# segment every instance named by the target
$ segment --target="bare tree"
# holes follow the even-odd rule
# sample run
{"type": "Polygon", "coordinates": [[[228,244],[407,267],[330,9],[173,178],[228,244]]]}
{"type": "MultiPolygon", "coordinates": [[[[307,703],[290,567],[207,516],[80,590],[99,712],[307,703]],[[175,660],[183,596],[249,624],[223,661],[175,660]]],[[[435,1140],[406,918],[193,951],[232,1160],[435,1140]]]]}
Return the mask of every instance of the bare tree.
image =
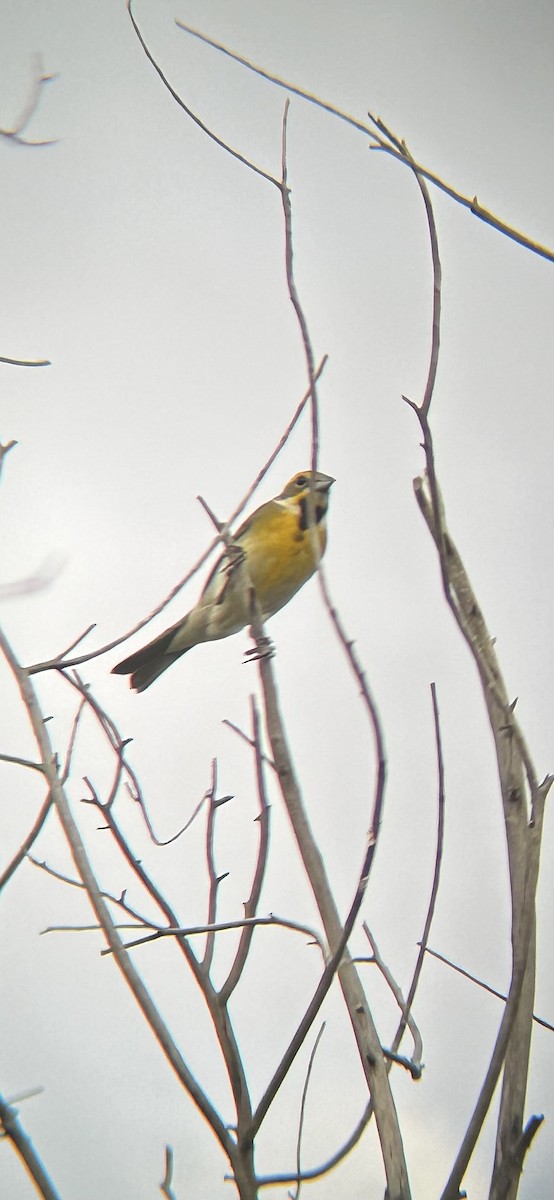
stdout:
{"type": "MultiPolygon", "coordinates": [[[[410,1200],[409,1168],[391,1081],[392,1067],[399,1067],[417,1081],[423,1073],[423,1041],[412,1011],[429,944],[439,884],[444,830],[444,761],[437,689],[431,687],[438,778],[435,870],[413,979],[400,988],[368,925],[364,926],[371,952],[365,957],[350,952],[349,941],[362,909],[380,830],[386,817],[387,760],[378,700],[320,566],[319,581],[326,612],[367,718],[371,768],[364,790],[372,790],[367,839],[352,874],[350,902],[343,917],[304,800],[281,709],[277,678],[247,565],[234,554],[233,525],[303,416],[310,422],[313,470],[318,466],[320,421],[317,386],[326,361],[317,362],[294,270],[293,211],[288,179],[287,148],[288,99],[284,108],[280,178],[259,168],[209,129],[170,84],[142,35],[129,4],[130,19],[145,54],[178,105],[219,146],[278,192],[282,203],[287,287],[305,355],[307,387],[282,437],[228,521],[213,516],[216,534],[208,549],[154,610],[125,634],[87,653],[80,645],[93,626],[57,656],[23,666],[4,632],[0,639],[36,749],[33,759],[3,750],[0,759],[38,776],[42,791],[31,828],[0,874],[2,889],[31,861],[45,876],[86,893],[99,930],[116,965],[174,1075],[206,1121],[227,1160],[232,1181],[241,1200],[254,1200],[266,1186],[290,1184],[297,1198],[303,1183],[320,1177],[344,1161],[373,1118],[378,1131],[387,1200],[410,1200]],[[220,916],[221,875],[216,864],[215,844],[218,819],[233,797],[220,792],[217,760],[212,761],[209,784],[183,826],[167,838],[159,837],[124,736],[77,668],[115,648],[159,614],[219,545],[241,577],[250,607],[259,686],[251,698],[250,728],[234,731],[250,748],[258,811],[254,865],[244,910],[230,920],[220,916]],[[299,1021],[261,1095],[256,1101],[232,1008],[237,990],[249,987],[248,967],[256,942],[277,927],[313,943],[319,955],[317,978],[299,1021]],[[330,1147],[326,1161],[306,1169],[303,1154],[304,1109],[323,1026],[314,1038],[314,1025],[332,988],[341,992],[367,1093],[364,1107],[345,1144],[330,1147]],[[138,968],[154,943],[170,942],[176,980],[181,966],[192,976],[212,1026],[230,1098],[230,1110],[225,1117],[164,1014],[155,990],[138,968]],[[151,845],[163,854],[178,838],[185,868],[188,832],[203,822],[208,887],[205,920],[192,925],[182,918],[178,896],[173,898],[135,849],[125,821],[128,806],[139,810],[151,845]],[[302,921],[294,911],[278,914],[261,912],[262,892],[271,850],[268,777],[277,781],[318,915],[314,925],[302,921]],[[271,1175],[258,1172],[255,1141],[274,1108],[297,1054],[312,1039],[298,1122],[296,1162],[271,1175]],[[93,726],[103,747],[102,785],[96,783],[97,763],[84,776],[83,804],[94,809],[101,823],[98,838],[108,839],[121,873],[143,900],[128,899],[129,886],[104,887],[83,833],[82,808],[76,811],[67,786],[74,778],[76,751],[85,720],[93,726]],[[72,704],[72,726],[65,743],[52,740],[34,683],[45,672],[55,672],[72,704]],[[380,1034],[362,971],[366,961],[379,969],[399,1009],[398,1029],[389,1046],[380,1034]],[[53,811],[74,864],[68,871],[31,853],[53,811]],[[237,937],[230,961],[221,979],[220,950],[231,932],[237,937]],[[413,1037],[412,1054],[399,1053],[406,1031],[413,1037]]],[[[524,1118],[534,1004],[536,940],[535,905],[545,801],[553,776],[540,780],[505,685],[495,647],[445,516],[432,437],[431,409],[439,356],[441,325],[441,266],[429,181],[498,231],[548,259],[554,254],[455,191],[417,161],[404,144],[381,120],[359,123],[309,94],[306,98],[351,123],[412,174],[424,205],[433,274],[433,310],[427,383],[421,400],[403,397],[416,415],[426,460],[426,474],[414,481],[416,499],[436,548],[445,600],[477,668],[496,753],[499,791],[503,802],[512,902],[512,972],[492,1056],[441,1200],[457,1200],[499,1080],[502,1088],[490,1189],[490,1200],[515,1200],[524,1159],[543,1117],[524,1118]]],[[[59,1195],[16,1116],[13,1099],[0,1107],[3,1130],[21,1156],[40,1196],[59,1195]]],[[[161,1192],[175,1198],[172,1148],[167,1146],[161,1192]]],[[[21,136],[29,118],[27,111],[12,136],[21,136]]],[[[276,973],[286,973],[286,961],[275,966],[276,973]]]]}

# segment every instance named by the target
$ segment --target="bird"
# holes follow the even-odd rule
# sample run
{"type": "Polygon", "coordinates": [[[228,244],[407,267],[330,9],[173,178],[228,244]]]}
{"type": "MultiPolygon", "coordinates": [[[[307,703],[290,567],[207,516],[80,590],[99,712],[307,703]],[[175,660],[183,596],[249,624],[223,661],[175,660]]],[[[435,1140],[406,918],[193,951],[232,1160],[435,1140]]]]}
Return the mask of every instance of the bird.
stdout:
{"type": "Polygon", "coordinates": [[[204,586],[198,601],[188,614],[149,643],[120,662],[112,669],[112,673],[130,676],[130,685],[137,692],[143,692],[174,662],[197,644],[232,636],[251,622],[250,596],[243,572],[238,570],[239,562],[245,561],[247,576],[255,592],[264,622],[284,607],[315,572],[325,551],[327,538],[326,521],[330,491],[335,479],[319,471],[306,470],[293,476],[279,495],[263,504],[244,521],[232,539],[235,552],[225,551],[215,564],[204,586]]]}

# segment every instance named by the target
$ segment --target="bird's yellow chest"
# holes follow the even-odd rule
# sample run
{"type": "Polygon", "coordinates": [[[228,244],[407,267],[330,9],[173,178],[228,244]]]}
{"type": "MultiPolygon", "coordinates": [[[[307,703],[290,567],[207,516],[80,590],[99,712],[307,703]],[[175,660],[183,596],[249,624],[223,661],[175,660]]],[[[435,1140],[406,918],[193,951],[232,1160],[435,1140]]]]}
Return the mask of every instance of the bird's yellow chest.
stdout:
{"type": "Polygon", "coordinates": [[[286,603],[314,572],[325,550],[326,532],[324,519],[310,529],[301,528],[299,506],[280,502],[273,502],[265,513],[245,531],[240,543],[246,554],[249,574],[261,605],[264,618],[268,618],[286,603]]]}

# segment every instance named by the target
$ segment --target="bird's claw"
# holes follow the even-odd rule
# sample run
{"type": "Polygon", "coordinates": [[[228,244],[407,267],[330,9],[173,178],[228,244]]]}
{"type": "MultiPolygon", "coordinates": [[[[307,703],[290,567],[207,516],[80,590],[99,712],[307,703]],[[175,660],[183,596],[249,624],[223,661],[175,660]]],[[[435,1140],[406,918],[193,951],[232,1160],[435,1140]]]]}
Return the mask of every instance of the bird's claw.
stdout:
{"type": "Polygon", "coordinates": [[[244,664],[258,661],[264,658],[270,658],[275,656],[275,645],[269,637],[265,636],[253,647],[245,651],[245,655],[244,664]]]}

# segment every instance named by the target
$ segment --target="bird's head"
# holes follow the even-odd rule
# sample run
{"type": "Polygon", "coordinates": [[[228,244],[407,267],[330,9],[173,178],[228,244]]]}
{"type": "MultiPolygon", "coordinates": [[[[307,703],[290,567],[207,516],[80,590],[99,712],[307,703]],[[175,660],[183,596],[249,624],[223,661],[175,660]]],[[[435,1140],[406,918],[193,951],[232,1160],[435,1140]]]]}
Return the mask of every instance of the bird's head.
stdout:
{"type": "Polygon", "coordinates": [[[299,528],[304,530],[312,526],[319,525],[325,517],[328,507],[328,497],[331,486],[335,482],[334,478],[321,472],[308,470],[296,475],[288,482],[279,499],[292,503],[299,508],[299,528]]]}
{"type": "Polygon", "coordinates": [[[327,494],[335,481],[333,477],[327,475],[322,472],[316,471],[306,470],[295,475],[286,485],[281,494],[281,498],[285,499],[297,497],[308,494],[312,490],[317,493],[327,494]]]}

